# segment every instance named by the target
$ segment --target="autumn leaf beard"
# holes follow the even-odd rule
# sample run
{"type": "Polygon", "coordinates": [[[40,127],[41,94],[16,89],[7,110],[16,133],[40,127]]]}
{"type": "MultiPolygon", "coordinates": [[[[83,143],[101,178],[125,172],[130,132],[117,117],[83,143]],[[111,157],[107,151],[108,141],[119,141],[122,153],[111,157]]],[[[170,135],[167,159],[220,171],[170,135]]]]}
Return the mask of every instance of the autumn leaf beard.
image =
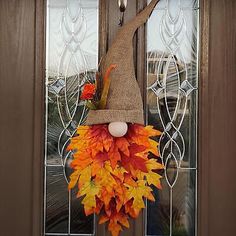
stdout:
{"type": "Polygon", "coordinates": [[[151,184],[161,190],[160,177],[157,171],[163,169],[163,165],[158,162],[158,143],[150,138],[162,134],[151,126],[145,126],[134,124],[129,124],[127,134],[123,137],[118,138],[111,136],[108,130],[108,125],[80,126],[77,130],[77,136],[73,137],[67,149],[73,152],[73,159],[71,166],[74,171],[70,177],[69,190],[78,185],[78,192],[77,197],[83,197],[82,203],[84,206],[85,214],[88,215],[95,213],[100,215],[99,224],[108,222],[108,229],[113,236],[118,236],[123,227],[129,228],[129,217],[137,218],[141,209],[145,208],[144,199],[155,200],[152,193],[151,184]]]}

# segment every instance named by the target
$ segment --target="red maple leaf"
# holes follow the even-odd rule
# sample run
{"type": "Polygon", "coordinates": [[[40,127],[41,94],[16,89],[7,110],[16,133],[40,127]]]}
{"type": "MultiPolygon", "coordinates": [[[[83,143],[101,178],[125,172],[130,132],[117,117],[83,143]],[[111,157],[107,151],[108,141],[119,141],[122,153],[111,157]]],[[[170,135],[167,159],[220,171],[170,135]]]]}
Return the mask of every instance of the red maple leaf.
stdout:
{"type": "Polygon", "coordinates": [[[136,155],[139,153],[141,153],[146,150],[146,147],[144,146],[139,145],[135,144],[131,144],[129,148],[130,154],[130,156],[127,156],[123,154],[120,156],[122,156],[121,161],[123,167],[128,171],[132,171],[132,167],[135,170],[140,170],[145,173],[148,172],[146,165],[146,159],[145,159],[136,155]]]}

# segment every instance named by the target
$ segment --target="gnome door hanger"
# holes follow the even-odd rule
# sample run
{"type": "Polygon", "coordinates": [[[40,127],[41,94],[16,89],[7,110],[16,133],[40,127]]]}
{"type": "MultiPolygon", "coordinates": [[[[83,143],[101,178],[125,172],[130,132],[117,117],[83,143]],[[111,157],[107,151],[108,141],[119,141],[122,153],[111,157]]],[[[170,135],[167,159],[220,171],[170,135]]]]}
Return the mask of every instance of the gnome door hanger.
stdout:
{"type": "Polygon", "coordinates": [[[152,0],[150,4],[132,20],[120,28],[102,63],[101,68],[100,76],[103,80],[103,87],[100,92],[98,88],[98,83],[85,85],[80,99],[87,100],[87,104],[90,109],[85,126],[78,127],[76,136],[72,138],[68,147],[73,153],[73,159],[71,166],[74,171],[70,177],[69,189],[76,187],[78,188],[78,197],[82,198],[85,214],[88,215],[95,213],[99,215],[99,224],[107,222],[108,229],[113,236],[118,236],[123,229],[129,227],[129,218],[136,218],[145,206],[144,202],[145,198],[154,201],[151,187],[161,188],[160,181],[161,177],[158,173],[163,167],[158,160],[158,143],[150,138],[162,134],[150,126],[144,126],[143,109],[143,105],[140,91],[135,76],[135,72],[133,58],[133,37],[138,27],[145,23],[158,1],[159,0],[152,0]]]}
{"type": "MultiPolygon", "coordinates": [[[[133,57],[133,38],[137,29],[146,22],[151,13],[158,1],[159,0],[153,0],[147,7],[134,18],[126,24],[120,28],[114,40],[105,57],[101,66],[101,72],[103,79],[108,71],[110,72],[109,76],[110,86],[105,109],[90,110],[86,123],[87,125],[104,124],[114,122],[120,122],[131,123],[144,124],[143,111],[143,104],[140,90],[135,77],[135,71],[133,57]],[[112,70],[108,69],[113,65],[114,66],[112,70]]],[[[116,127],[122,123],[115,123],[115,127],[116,127]]]]}

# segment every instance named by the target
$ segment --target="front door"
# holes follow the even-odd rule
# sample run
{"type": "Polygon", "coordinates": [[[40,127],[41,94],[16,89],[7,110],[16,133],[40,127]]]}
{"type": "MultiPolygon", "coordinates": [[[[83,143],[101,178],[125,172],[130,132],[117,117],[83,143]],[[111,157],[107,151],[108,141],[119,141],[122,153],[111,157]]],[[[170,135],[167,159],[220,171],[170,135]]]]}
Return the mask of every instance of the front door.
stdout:
{"type": "MultiPolygon", "coordinates": [[[[110,235],[106,227],[98,224],[96,216],[85,216],[81,200],[76,198],[76,190],[68,191],[68,184],[70,173],[71,153],[66,150],[69,140],[75,133],[77,127],[85,122],[88,110],[79,97],[85,81],[93,80],[101,60],[110,46],[121,23],[126,23],[150,2],[145,0],[140,1],[132,0],[127,1],[105,0],[49,0],[12,2],[3,0],[1,4],[1,22],[1,55],[0,59],[1,77],[0,90],[2,114],[1,119],[1,185],[3,189],[0,199],[1,236],[73,235],[77,236],[92,235],[110,235]],[[118,2],[125,4],[125,12],[121,12],[118,2]]],[[[136,220],[132,220],[129,229],[125,229],[120,235],[127,236],[207,236],[234,235],[235,227],[233,223],[235,208],[233,196],[236,192],[235,185],[231,182],[233,170],[233,157],[235,153],[233,146],[233,134],[236,129],[234,120],[236,116],[232,110],[235,105],[235,83],[233,79],[235,58],[233,38],[235,34],[232,27],[227,31],[222,22],[228,22],[228,28],[236,7],[233,2],[194,0],[160,0],[147,23],[137,31],[133,41],[136,75],[143,99],[146,124],[151,125],[162,131],[159,141],[160,160],[164,166],[161,191],[153,188],[156,202],[146,202],[146,208],[136,220]]]]}

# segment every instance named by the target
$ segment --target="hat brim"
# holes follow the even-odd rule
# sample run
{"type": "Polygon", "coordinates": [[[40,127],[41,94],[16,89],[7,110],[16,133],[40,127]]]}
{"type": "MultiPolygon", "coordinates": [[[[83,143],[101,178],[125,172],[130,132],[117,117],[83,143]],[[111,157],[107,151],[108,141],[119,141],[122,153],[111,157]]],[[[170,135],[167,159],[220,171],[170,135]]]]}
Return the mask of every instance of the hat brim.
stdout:
{"type": "Polygon", "coordinates": [[[87,119],[85,123],[86,125],[90,125],[103,124],[120,121],[121,122],[131,123],[135,123],[144,125],[144,123],[143,110],[111,110],[108,109],[104,110],[91,110],[89,111],[87,119]]]}

